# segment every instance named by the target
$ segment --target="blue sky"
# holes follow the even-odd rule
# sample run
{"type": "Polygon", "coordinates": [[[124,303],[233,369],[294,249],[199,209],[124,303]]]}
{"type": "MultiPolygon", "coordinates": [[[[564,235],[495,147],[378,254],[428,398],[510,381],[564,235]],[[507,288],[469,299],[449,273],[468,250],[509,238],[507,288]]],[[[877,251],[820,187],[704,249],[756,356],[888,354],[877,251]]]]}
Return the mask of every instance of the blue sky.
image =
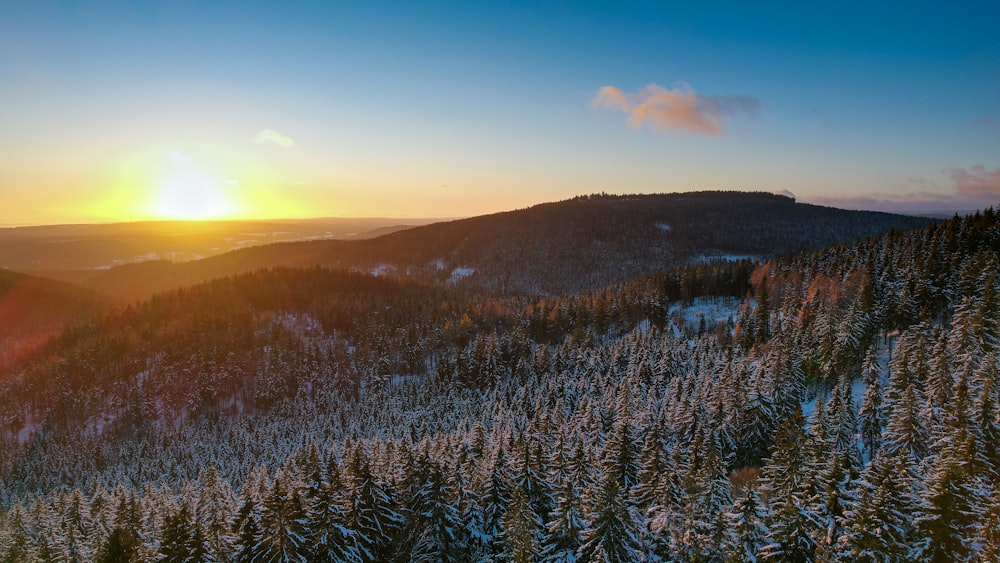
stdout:
{"type": "Polygon", "coordinates": [[[160,216],[194,216],[197,209],[246,217],[342,215],[445,217],[486,213],[600,191],[619,193],[738,189],[793,192],[800,200],[841,206],[917,212],[976,208],[1000,203],[1000,8],[989,2],[828,3],[614,3],[158,2],[6,2],[0,24],[0,196],[0,224],[137,219],[160,216]]]}

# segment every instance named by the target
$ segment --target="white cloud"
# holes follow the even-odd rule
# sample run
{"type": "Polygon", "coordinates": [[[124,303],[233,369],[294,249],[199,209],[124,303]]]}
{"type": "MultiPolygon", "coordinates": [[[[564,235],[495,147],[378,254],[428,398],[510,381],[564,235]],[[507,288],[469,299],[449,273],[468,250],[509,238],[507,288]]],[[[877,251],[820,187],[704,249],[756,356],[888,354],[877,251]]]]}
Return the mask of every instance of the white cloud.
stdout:
{"type": "Polygon", "coordinates": [[[289,148],[295,145],[295,141],[291,138],[280,133],[270,128],[266,128],[257,133],[254,141],[258,143],[273,143],[282,148],[289,148]]]}

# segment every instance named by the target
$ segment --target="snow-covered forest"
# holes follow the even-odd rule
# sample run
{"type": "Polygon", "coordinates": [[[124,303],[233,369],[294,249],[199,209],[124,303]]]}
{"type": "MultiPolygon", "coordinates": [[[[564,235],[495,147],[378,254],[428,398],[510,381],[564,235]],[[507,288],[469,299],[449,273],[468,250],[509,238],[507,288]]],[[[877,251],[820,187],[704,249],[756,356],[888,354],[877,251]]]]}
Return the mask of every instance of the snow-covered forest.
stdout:
{"type": "Polygon", "coordinates": [[[569,297],[487,296],[466,289],[430,286],[315,268],[263,270],[165,294],[67,330],[40,359],[18,364],[0,388],[0,560],[25,561],[1000,561],[1000,215],[991,210],[914,231],[898,232],[764,263],[718,261],[672,269],[569,297]]]}

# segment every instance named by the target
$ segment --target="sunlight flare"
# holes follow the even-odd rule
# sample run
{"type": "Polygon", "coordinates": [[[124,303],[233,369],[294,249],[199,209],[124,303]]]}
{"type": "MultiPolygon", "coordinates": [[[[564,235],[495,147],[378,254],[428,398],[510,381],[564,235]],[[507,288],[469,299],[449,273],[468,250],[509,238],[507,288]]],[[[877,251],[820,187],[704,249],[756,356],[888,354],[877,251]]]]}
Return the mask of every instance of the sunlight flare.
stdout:
{"type": "Polygon", "coordinates": [[[169,165],[157,183],[150,211],[160,218],[193,220],[221,218],[235,216],[240,210],[231,191],[236,185],[229,180],[223,181],[197,165],[189,155],[174,151],[168,153],[169,165]]]}

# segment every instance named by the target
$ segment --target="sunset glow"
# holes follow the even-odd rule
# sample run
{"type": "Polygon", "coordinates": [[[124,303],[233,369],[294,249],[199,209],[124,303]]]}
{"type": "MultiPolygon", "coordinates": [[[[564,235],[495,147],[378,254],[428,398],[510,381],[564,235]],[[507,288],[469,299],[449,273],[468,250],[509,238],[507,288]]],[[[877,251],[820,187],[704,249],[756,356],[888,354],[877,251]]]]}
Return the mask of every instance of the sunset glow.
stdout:
{"type": "Polygon", "coordinates": [[[174,152],[169,154],[170,165],[164,175],[153,189],[153,197],[150,210],[157,217],[170,219],[211,219],[231,217],[239,213],[240,209],[226,185],[193,162],[191,157],[180,153],[174,152]]]}
{"type": "Polygon", "coordinates": [[[1000,75],[1000,40],[990,24],[1000,17],[994,2],[964,9],[944,4],[934,9],[871,4],[817,6],[785,2],[766,10],[735,2],[721,9],[628,3],[455,5],[443,4],[305,2],[289,4],[15,2],[0,20],[0,99],[8,109],[0,135],[0,225],[180,218],[257,218],[321,216],[455,217],[502,211],[589,193],[655,193],[715,189],[793,193],[799,201],[844,207],[920,213],[975,209],[1000,203],[1000,75]]]}

